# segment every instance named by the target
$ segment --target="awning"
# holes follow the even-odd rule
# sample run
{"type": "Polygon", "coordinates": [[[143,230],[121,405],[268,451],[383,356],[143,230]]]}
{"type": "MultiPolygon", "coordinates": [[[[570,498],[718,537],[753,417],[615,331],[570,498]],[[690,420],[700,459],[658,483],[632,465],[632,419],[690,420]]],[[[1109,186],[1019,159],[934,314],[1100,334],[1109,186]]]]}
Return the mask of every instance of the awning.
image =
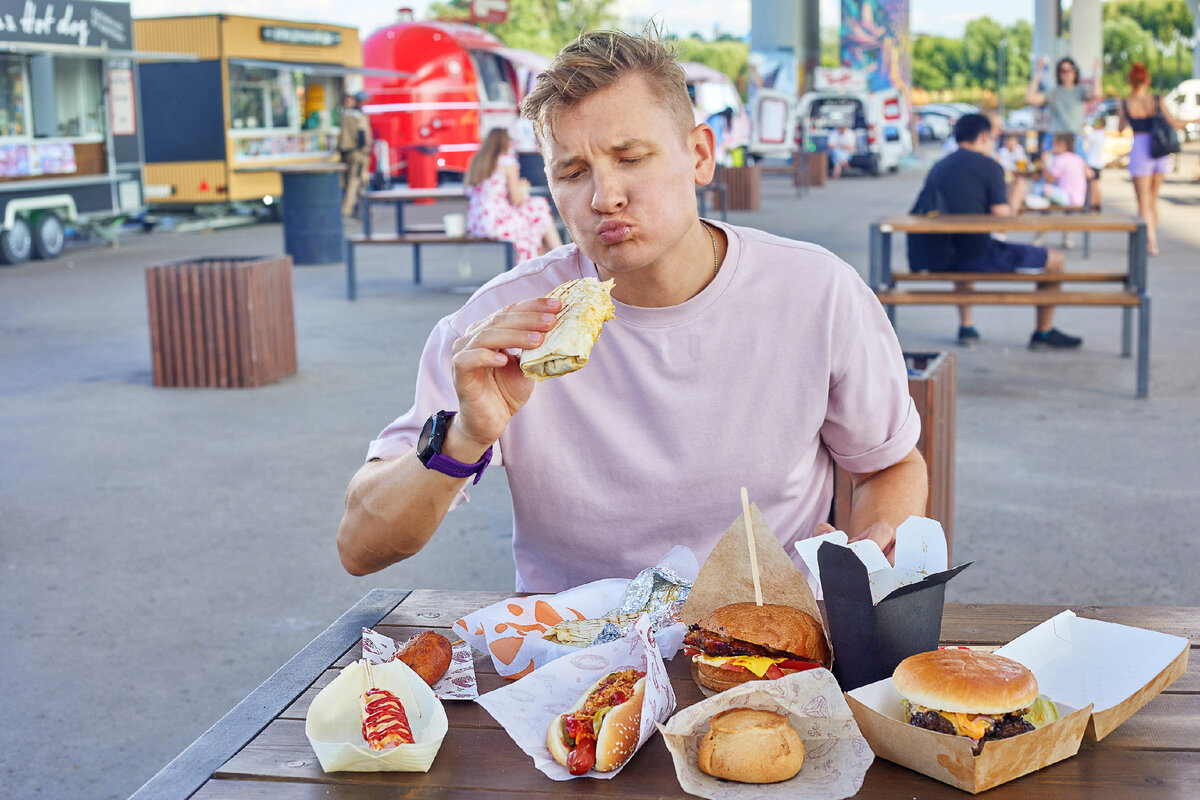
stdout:
{"type": "Polygon", "coordinates": [[[409,77],[412,73],[400,71],[361,67],[355,67],[333,64],[272,61],[236,58],[230,58],[228,62],[249,67],[298,71],[308,74],[319,75],[333,75],[337,76],[356,75],[388,78],[393,77],[409,77]]]}
{"type": "Polygon", "coordinates": [[[128,59],[138,61],[168,61],[193,62],[199,60],[195,54],[113,49],[99,46],[79,46],[45,43],[0,41],[0,52],[61,55],[82,58],[113,59],[128,59]]]}

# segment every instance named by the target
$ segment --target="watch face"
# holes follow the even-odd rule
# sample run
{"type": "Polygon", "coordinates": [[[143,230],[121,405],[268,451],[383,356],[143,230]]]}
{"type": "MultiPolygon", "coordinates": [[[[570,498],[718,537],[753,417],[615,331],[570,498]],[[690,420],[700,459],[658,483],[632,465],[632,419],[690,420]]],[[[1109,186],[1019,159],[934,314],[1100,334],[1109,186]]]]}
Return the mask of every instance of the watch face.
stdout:
{"type": "Polygon", "coordinates": [[[436,415],[427,419],[419,436],[416,448],[417,455],[424,464],[433,453],[431,442],[436,420],[436,415]]]}

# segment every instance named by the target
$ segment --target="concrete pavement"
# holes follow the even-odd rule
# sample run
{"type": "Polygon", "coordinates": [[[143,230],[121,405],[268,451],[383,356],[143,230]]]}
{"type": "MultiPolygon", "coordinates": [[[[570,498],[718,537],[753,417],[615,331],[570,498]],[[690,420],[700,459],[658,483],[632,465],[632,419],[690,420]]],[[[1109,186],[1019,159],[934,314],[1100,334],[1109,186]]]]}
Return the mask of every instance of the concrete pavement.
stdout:
{"type": "MultiPolygon", "coordinates": [[[[418,355],[434,321],[462,303],[466,290],[500,270],[500,251],[433,248],[425,259],[426,284],[411,286],[408,254],[373,247],[360,251],[359,301],[346,302],[342,265],[296,268],[294,279],[300,373],[256,390],[158,390],[151,385],[143,267],[192,257],[282,253],[281,228],[266,224],[207,233],[129,235],[119,249],[77,248],[55,262],[0,269],[0,658],[0,796],[126,797],[372,586],[511,589],[510,512],[503,470],[492,470],[421,555],[376,575],[355,579],[341,570],[333,545],[344,489],[375,433],[409,405],[418,355]]],[[[984,342],[960,355],[955,560],[977,562],[949,586],[955,601],[1197,605],[1200,597],[1189,560],[1200,499],[1194,476],[1200,473],[1200,335],[1195,307],[1200,285],[1200,184],[1189,182],[1198,154],[1193,148],[1163,190],[1162,251],[1150,264],[1153,328],[1150,398],[1134,399],[1134,360],[1119,358],[1119,310],[1066,309],[1057,324],[1086,339],[1078,353],[1031,353],[1026,349],[1033,309],[983,308],[976,313],[984,342]]],[[[868,221],[908,209],[925,171],[914,167],[877,179],[852,176],[797,197],[784,178],[765,178],[762,212],[730,214],[729,221],[823,244],[866,273],[868,221]]],[[[953,349],[954,311],[942,308],[904,308],[898,315],[898,334],[908,350],[953,349]]],[[[1067,268],[1117,268],[1126,256],[1124,237],[1094,237],[1091,263],[1070,250],[1067,268]]],[[[1103,179],[1108,210],[1133,210],[1128,176],[1112,170],[1103,179]]],[[[440,206],[414,211],[413,222],[449,211],[440,206]]]]}

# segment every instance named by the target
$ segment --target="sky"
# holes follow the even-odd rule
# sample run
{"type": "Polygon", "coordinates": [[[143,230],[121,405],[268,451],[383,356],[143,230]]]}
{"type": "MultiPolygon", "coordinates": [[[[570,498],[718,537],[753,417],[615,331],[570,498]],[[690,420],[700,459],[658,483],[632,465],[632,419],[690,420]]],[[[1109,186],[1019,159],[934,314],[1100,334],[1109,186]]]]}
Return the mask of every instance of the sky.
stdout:
{"type": "MultiPolygon", "coordinates": [[[[430,0],[364,0],[349,2],[343,0],[155,0],[131,0],[133,17],[144,17],[221,12],[255,16],[341,24],[357,27],[362,38],[394,21],[396,8],[406,4],[413,8],[418,18],[422,17],[430,0]]],[[[615,9],[621,18],[644,18],[650,11],[664,23],[667,30],[684,37],[695,31],[707,37],[718,31],[744,37],[749,32],[750,0],[670,0],[648,3],[644,0],[616,0],[615,9]]],[[[989,16],[1007,26],[1023,18],[1032,22],[1034,0],[974,0],[966,4],[960,0],[911,0],[910,29],[915,33],[929,33],[954,37],[961,36],[967,21],[982,16],[989,16]]],[[[822,27],[838,24],[839,0],[820,0],[822,27]]]]}

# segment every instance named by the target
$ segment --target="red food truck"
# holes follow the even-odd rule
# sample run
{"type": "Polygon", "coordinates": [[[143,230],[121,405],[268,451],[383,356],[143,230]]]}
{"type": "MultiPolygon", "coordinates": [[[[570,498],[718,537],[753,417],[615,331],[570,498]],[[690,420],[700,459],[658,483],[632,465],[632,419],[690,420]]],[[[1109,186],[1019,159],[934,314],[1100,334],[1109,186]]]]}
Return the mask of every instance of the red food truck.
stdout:
{"type": "Polygon", "coordinates": [[[376,140],[375,171],[392,180],[405,180],[413,187],[436,186],[439,172],[462,176],[488,130],[509,127],[517,117],[519,94],[516,68],[498,38],[475,26],[452,22],[401,22],[372,33],[363,43],[364,67],[408,73],[405,77],[365,77],[364,88],[370,97],[364,106],[376,140]]]}

